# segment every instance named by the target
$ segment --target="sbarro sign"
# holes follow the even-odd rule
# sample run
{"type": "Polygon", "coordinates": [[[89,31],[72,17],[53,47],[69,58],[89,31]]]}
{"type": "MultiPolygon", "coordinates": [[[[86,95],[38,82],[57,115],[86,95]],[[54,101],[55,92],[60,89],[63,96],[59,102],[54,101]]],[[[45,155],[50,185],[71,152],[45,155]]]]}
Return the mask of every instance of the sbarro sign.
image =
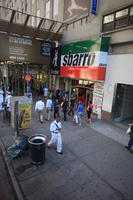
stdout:
{"type": "Polygon", "coordinates": [[[91,41],[89,40],[65,45],[62,47],[61,58],[61,68],[60,75],[64,77],[78,78],[82,79],[97,80],[102,80],[102,82],[105,78],[105,75],[107,63],[107,59],[109,43],[109,39],[108,37],[104,37],[91,41]]]}

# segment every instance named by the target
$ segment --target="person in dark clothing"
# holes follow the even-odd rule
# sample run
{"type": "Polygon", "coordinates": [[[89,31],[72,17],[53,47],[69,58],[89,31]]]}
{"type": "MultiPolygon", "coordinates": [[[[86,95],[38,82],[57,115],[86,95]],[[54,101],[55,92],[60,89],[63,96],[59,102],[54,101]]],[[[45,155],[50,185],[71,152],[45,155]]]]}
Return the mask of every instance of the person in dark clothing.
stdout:
{"type": "Polygon", "coordinates": [[[64,121],[68,120],[67,119],[66,116],[68,109],[68,102],[65,100],[64,100],[62,108],[63,108],[64,117],[64,121]]]}
{"type": "Polygon", "coordinates": [[[127,132],[130,136],[129,143],[128,141],[128,146],[125,146],[125,148],[129,150],[130,153],[133,153],[133,151],[131,151],[131,150],[133,143],[133,124],[129,124],[129,126],[127,132]]]}
{"type": "Polygon", "coordinates": [[[75,99],[74,97],[71,97],[70,104],[70,110],[69,110],[68,114],[69,116],[71,112],[72,114],[72,118],[74,115],[74,111],[75,99]]]}
{"type": "Polygon", "coordinates": [[[57,98],[59,102],[60,96],[60,90],[58,88],[56,91],[56,100],[57,98]]]}
{"type": "Polygon", "coordinates": [[[87,122],[90,123],[91,123],[91,114],[93,109],[92,102],[93,101],[90,101],[87,108],[87,122]]]}
{"type": "Polygon", "coordinates": [[[57,115],[59,118],[59,103],[57,98],[54,103],[54,117],[55,119],[57,115]]]}

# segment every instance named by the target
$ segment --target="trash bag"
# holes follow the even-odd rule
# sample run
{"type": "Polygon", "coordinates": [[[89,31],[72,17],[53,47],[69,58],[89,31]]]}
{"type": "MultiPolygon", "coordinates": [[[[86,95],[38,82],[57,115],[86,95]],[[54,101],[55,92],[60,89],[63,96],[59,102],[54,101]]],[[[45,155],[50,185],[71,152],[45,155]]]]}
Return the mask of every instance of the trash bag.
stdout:
{"type": "Polygon", "coordinates": [[[7,150],[8,152],[8,156],[10,159],[14,159],[19,157],[23,155],[26,150],[29,149],[28,137],[24,135],[23,136],[19,136],[17,140],[16,144],[14,144],[7,148],[9,149],[7,150]]]}
{"type": "Polygon", "coordinates": [[[18,144],[22,150],[26,150],[29,149],[28,137],[24,135],[23,136],[19,136],[18,139],[18,144]]]}
{"type": "Polygon", "coordinates": [[[14,159],[21,156],[22,154],[22,149],[20,149],[20,147],[16,144],[11,145],[8,149],[8,156],[10,159],[14,159]]]}

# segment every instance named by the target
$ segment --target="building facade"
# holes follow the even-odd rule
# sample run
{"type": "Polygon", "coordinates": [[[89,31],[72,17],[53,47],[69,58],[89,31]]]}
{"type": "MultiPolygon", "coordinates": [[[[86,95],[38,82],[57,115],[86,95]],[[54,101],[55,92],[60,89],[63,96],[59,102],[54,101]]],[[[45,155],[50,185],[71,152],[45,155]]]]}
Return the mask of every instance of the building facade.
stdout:
{"type": "Polygon", "coordinates": [[[113,120],[115,122],[124,124],[131,123],[133,119],[133,111],[132,107],[133,99],[133,82],[132,78],[133,68],[133,36],[132,38],[133,32],[133,2],[131,1],[117,9],[110,12],[106,12],[103,19],[102,32],[103,35],[110,36],[111,40],[110,46],[110,50],[108,58],[108,65],[104,89],[104,98],[102,111],[102,115],[103,119],[109,120],[113,120]]]}
{"type": "MultiPolygon", "coordinates": [[[[68,91],[71,95],[72,90],[75,91],[80,98],[86,105],[89,100],[93,101],[95,112],[98,112],[99,117],[106,120],[122,123],[131,122],[133,119],[133,112],[131,106],[133,102],[133,91],[132,93],[133,81],[132,77],[133,69],[133,15],[133,0],[120,0],[112,2],[108,0],[81,0],[83,1],[77,0],[74,1],[70,0],[42,0],[34,1],[36,0],[24,1],[13,0],[11,1],[1,1],[1,4],[18,10],[42,17],[64,21],[66,24],[60,45],[62,46],[62,60],[65,56],[65,61],[61,60],[60,76],[55,74],[53,77],[55,89],[60,89],[68,91]],[[97,66],[93,64],[94,60],[94,56],[98,50],[95,47],[95,41],[100,41],[104,38],[109,38],[109,47],[105,57],[105,52],[99,51],[100,58],[97,62],[97,66]],[[103,73],[100,73],[104,76],[102,78],[99,76],[95,77],[97,73],[104,67],[103,73]],[[107,57],[107,63],[103,62],[107,57]],[[91,70],[94,67],[93,76],[91,70]],[[72,45],[76,52],[73,52],[72,45]],[[85,42],[88,46],[84,46],[85,42]],[[88,61],[84,60],[88,59],[88,61]]],[[[34,18],[29,22],[32,24],[38,23],[34,18]]]]}
{"type": "MultiPolygon", "coordinates": [[[[124,0],[116,1],[112,3],[111,1],[99,0],[97,11],[96,15],[92,14],[91,6],[89,9],[89,16],[75,22],[69,23],[63,35],[62,42],[63,45],[76,43],[78,41],[83,41],[90,40],[94,41],[96,38],[103,37],[109,37],[110,39],[109,51],[108,51],[106,71],[105,79],[106,80],[102,81],[103,87],[103,91],[101,111],[101,118],[109,121],[113,121],[119,123],[128,123],[132,122],[133,118],[132,104],[133,102],[133,91],[132,93],[133,85],[133,81],[132,77],[133,69],[133,10],[133,1],[129,0],[125,2],[124,0]]],[[[74,79],[72,77],[64,76],[65,80],[65,88],[67,84],[67,86],[73,88],[74,85],[74,81],[78,81],[78,82],[83,84],[85,81],[89,81],[91,86],[93,81],[95,88],[95,80],[90,79],[89,77],[81,80],[78,77],[74,79]]],[[[93,89],[93,104],[97,103],[98,104],[100,97],[96,98],[96,95],[101,91],[93,89]]],[[[100,79],[98,83],[101,83],[100,79]]],[[[83,71],[79,72],[82,73],[83,71]]],[[[61,82],[62,85],[62,79],[61,82]]]]}
{"type": "MultiPolygon", "coordinates": [[[[0,2],[0,17],[3,27],[10,27],[0,32],[0,43],[1,47],[0,54],[0,88],[1,86],[1,80],[5,86],[5,90],[9,88],[13,90],[14,95],[22,95],[25,93],[27,85],[25,78],[27,74],[31,76],[31,80],[29,84],[31,85],[31,89],[34,94],[43,94],[43,89],[46,84],[49,88],[51,87],[50,64],[50,56],[49,52],[51,47],[55,45],[55,41],[59,41],[56,37],[58,33],[58,30],[62,23],[52,20],[53,13],[51,9],[54,1],[50,1],[50,14],[47,13],[48,8],[47,1],[38,0],[32,1],[5,0],[0,2]],[[31,33],[31,36],[26,35],[26,31],[27,32],[31,33]],[[37,32],[42,36],[37,38],[37,32]],[[19,34],[16,32],[20,30],[19,34]],[[46,14],[47,16],[48,19],[46,19],[46,14]],[[52,38],[50,39],[49,34],[52,38]],[[13,32],[9,30],[13,30],[13,32]],[[45,41],[49,40],[51,41],[45,41]]],[[[55,11],[57,6],[53,5],[55,6],[55,11]]]]}

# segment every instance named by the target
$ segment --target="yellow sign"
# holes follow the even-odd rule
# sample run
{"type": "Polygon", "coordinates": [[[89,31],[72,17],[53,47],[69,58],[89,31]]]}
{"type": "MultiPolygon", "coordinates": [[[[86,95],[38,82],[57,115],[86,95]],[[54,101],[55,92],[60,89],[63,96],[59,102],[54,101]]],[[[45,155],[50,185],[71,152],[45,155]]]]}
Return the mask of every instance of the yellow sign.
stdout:
{"type": "Polygon", "coordinates": [[[18,108],[19,114],[19,128],[30,128],[31,124],[31,100],[25,99],[20,101],[19,102],[18,108]]]}

